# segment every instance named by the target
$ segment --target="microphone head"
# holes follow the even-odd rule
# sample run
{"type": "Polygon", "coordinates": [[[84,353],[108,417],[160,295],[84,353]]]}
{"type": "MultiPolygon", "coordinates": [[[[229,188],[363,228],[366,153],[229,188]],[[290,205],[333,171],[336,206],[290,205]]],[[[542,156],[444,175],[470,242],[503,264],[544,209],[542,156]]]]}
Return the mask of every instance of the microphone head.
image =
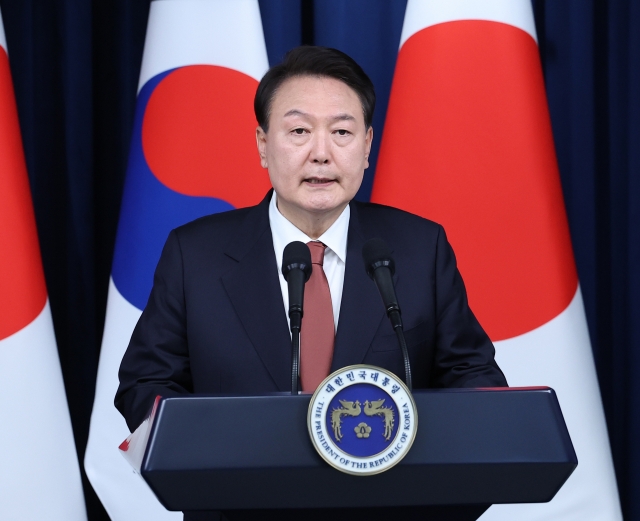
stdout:
{"type": "Polygon", "coordinates": [[[373,274],[376,269],[383,266],[389,268],[391,275],[395,274],[395,264],[391,255],[391,251],[386,242],[379,238],[374,238],[367,241],[362,248],[362,253],[366,271],[369,276],[373,279],[373,274]]]}
{"type": "Polygon", "coordinates": [[[305,282],[308,281],[312,271],[312,267],[311,256],[309,248],[305,243],[298,241],[293,241],[286,246],[283,252],[282,272],[286,281],[289,273],[294,269],[299,269],[303,271],[305,278],[305,282]]]}

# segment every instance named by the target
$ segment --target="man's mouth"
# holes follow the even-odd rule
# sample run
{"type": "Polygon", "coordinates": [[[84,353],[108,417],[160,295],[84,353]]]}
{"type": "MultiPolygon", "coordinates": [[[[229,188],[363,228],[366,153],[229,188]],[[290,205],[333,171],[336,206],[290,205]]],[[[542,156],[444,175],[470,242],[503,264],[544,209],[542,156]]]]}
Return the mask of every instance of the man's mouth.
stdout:
{"type": "Polygon", "coordinates": [[[316,185],[327,184],[335,182],[335,180],[334,179],[318,177],[312,177],[314,178],[309,178],[305,179],[306,184],[307,183],[316,185]]]}

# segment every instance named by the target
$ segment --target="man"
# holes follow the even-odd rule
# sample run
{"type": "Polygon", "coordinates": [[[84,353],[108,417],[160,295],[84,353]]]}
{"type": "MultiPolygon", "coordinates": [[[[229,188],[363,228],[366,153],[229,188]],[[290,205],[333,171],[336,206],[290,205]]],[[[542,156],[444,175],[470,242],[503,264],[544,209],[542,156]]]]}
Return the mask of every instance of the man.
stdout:
{"type": "MultiPolygon", "coordinates": [[[[361,253],[364,242],[378,236],[391,245],[396,265],[396,292],[401,305],[415,388],[507,386],[503,374],[495,363],[493,346],[468,307],[465,289],[444,231],[438,224],[396,209],[352,201],[363,179],[373,137],[372,121],[375,99],[372,82],[353,60],[337,50],[317,47],[300,47],[289,52],[282,63],[270,69],[258,87],[254,105],[258,124],[256,136],[261,165],[268,170],[273,189],[258,206],[204,217],[177,229],[170,233],[157,268],[151,296],[131,339],[120,369],[120,385],[115,402],[132,431],[143,421],[157,395],[170,396],[191,393],[228,393],[259,394],[290,390],[291,352],[286,312],[288,299],[286,283],[280,272],[284,247],[294,239],[309,243],[317,262],[312,277],[325,296],[306,300],[302,327],[301,366],[303,391],[312,391],[327,374],[347,365],[365,363],[384,367],[403,377],[402,354],[376,288],[365,272],[361,253]],[[321,314],[330,320],[310,338],[304,336],[306,326],[321,314]]],[[[238,172],[239,183],[248,181],[238,172]]]]}

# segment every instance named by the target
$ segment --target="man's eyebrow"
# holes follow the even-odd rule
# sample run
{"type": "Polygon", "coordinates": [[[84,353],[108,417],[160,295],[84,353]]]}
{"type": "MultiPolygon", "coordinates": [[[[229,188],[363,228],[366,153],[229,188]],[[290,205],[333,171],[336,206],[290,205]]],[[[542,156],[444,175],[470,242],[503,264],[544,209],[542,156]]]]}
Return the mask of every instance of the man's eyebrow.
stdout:
{"type": "MultiPolygon", "coordinates": [[[[351,115],[346,113],[334,115],[331,119],[333,121],[355,121],[355,117],[351,115]]],[[[295,116],[308,117],[310,115],[298,109],[292,109],[285,113],[283,117],[295,116]]]]}
{"type": "Polygon", "coordinates": [[[339,114],[330,119],[336,121],[355,121],[355,117],[349,114],[345,113],[341,114],[339,114]]]}
{"type": "Polygon", "coordinates": [[[308,116],[308,114],[304,112],[297,109],[293,109],[291,110],[290,110],[284,114],[284,117],[293,116],[308,116]]]}

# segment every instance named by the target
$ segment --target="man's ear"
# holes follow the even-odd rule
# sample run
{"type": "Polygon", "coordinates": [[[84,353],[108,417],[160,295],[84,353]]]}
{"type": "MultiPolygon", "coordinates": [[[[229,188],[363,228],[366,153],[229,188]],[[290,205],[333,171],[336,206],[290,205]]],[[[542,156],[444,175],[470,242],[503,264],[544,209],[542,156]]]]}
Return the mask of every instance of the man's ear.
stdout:
{"type": "Polygon", "coordinates": [[[373,129],[374,128],[370,127],[367,130],[365,140],[365,146],[366,144],[365,153],[365,169],[369,167],[369,163],[368,159],[370,154],[373,138],[373,129]]]}
{"type": "Polygon", "coordinates": [[[262,168],[268,168],[266,149],[267,133],[262,129],[261,125],[256,128],[256,141],[262,168]]]}

